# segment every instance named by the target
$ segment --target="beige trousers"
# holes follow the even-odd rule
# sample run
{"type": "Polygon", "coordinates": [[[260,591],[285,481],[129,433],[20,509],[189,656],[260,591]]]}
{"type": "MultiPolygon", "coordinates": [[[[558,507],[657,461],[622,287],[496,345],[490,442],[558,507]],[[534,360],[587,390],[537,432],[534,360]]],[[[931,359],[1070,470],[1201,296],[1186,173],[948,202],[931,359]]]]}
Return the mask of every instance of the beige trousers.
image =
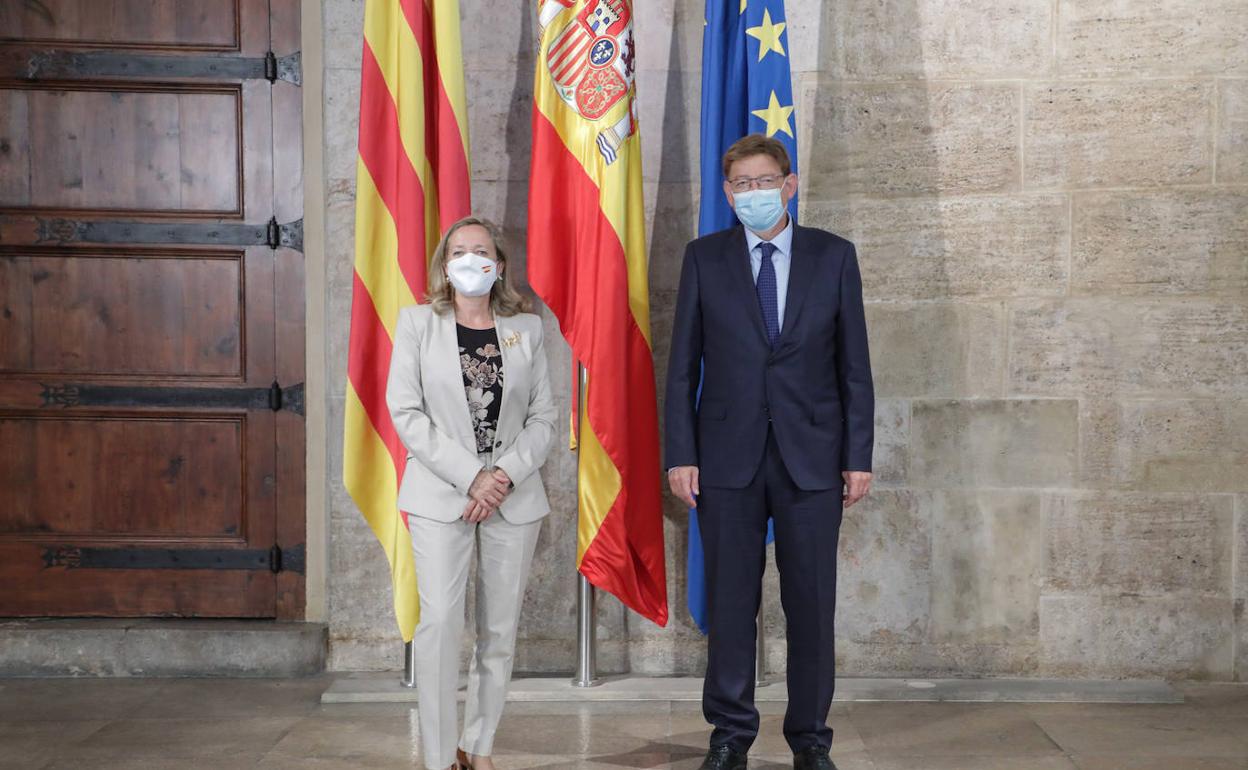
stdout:
{"type": "Polygon", "coordinates": [[[413,641],[420,729],[426,765],[432,770],[443,770],[454,762],[456,746],[471,754],[490,756],[496,728],[501,717],[512,667],[518,621],[527,580],[542,520],[520,525],[510,524],[497,512],[479,526],[462,521],[440,522],[411,515],[408,520],[412,540],[421,616],[413,641]],[[475,604],[476,644],[469,671],[463,735],[457,732],[457,695],[459,676],[459,653],[464,631],[466,586],[475,545],[478,558],[475,604]]]}

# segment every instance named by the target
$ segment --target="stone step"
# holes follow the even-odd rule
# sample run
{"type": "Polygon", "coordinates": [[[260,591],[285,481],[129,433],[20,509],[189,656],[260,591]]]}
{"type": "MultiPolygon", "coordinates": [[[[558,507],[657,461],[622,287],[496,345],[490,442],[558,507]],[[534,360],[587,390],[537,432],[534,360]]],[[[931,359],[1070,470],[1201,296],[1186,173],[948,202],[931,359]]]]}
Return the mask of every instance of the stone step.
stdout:
{"type": "Polygon", "coordinates": [[[261,620],[117,619],[17,619],[0,621],[0,677],[295,677],[319,673],[325,669],[327,634],[326,624],[261,620]]]}
{"type": "MultiPolygon", "coordinates": [[[[999,679],[942,679],[838,678],[835,700],[854,702],[887,702],[896,701],[1005,703],[1183,703],[1184,697],[1167,682],[1158,680],[999,679]]],[[[691,677],[646,677],[604,676],[599,685],[586,688],[572,686],[570,677],[514,678],[507,693],[511,702],[701,701],[703,679],[691,677]]],[[[338,674],[322,695],[321,703],[415,702],[416,689],[402,686],[400,672],[338,674]]],[[[757,703],[786,702],[787,692],[783,678],[771,677],[767,683],[756,688],[757,703]]]]}

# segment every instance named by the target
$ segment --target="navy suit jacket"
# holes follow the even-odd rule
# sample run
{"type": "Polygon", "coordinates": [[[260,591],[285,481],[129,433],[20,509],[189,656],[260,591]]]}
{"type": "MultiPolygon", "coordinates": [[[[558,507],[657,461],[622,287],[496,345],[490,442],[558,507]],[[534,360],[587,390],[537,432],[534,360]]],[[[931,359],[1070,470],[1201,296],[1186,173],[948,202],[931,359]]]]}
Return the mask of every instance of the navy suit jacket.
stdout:
{"type": "Polygon", "coordinates": [[[665,403],[666,467],[698,465],[701,484],[742,489],[751,482],[761,462],[770,421],[786,467],[797,486],[808,491],[841,487],[843,470],[871,471],[874,425],[874,397],[860,275],[854,244],[827,231],[794,225],[788,296],[781,333],[774,350],[769,344],[755,289],[744,230],[740,226],[699,238],[688,245],[684,259],[673,330],[665,403]],[[701,378],[701,399],[696,399],[701,378]]]}

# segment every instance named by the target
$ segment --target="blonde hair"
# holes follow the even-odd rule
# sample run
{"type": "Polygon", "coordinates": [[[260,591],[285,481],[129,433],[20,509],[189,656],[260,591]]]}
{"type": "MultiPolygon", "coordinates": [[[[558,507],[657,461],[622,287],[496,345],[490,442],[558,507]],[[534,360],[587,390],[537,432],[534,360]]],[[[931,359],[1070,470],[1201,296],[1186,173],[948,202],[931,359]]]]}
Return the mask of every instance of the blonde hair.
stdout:
{"type": "Polygon", "coordinates": [[[432,305],[435,312],[443,314],[453,310],[455,292],[446,275],[448,243],[452,235],[462,228],[475,225],[484,228],[489,234],[494,245],[500,273],[490,292],[490,309],[497,315],[506,317],[530,311],[530,301],[516,290],[510,276],[509,262],[502,239],[501,229],[491,221],[480,217],[468,216],[452,224],[443,236],[434,251],[428,267],[428,290],[426,301],[432,305]]]}

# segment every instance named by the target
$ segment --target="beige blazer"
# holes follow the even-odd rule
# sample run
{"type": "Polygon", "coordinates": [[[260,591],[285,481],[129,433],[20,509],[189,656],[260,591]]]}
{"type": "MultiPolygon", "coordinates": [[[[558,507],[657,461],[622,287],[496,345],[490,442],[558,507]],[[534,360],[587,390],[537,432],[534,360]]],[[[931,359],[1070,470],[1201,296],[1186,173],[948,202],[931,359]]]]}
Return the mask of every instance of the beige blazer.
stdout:
{"type": "MultiPolygon", "coordinates": [[[[387,403],[395,428],[409,454],[398,497],[399,508],[411,514],[445,522],[459,519],[468,502],[467,491],[484,464],[479,458],[461,371],[456,323],[452,311],[440,316],[428,304],[405,308],[399,314],[386,394],[387,403]]],[[[508,522],[520,524],[539,520],[551,510],[538,470],[547,457],[554,434],[557,411],[552,397],[540,317],[525,313],[495,319],[503,362],[504,386],[493,454],[494,465],[507,473],[515,487],[498,511],[508,522]]]]}

